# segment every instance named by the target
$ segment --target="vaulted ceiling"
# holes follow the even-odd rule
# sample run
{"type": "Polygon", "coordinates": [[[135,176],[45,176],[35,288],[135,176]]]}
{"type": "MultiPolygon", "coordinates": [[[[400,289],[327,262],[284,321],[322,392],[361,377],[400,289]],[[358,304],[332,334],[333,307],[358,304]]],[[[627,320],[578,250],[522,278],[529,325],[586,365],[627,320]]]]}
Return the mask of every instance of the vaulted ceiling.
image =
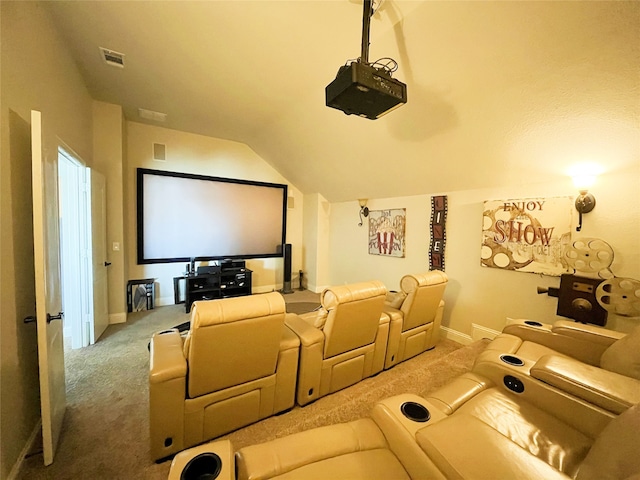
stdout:
{"type": "MultiPolygon", "coordinates": [[[[370,60],[391,56],[400,66],[394,77],[408,85],[408,104],[375,121],[347,115],[325,106],[324,87],[333,80],[341,64],[360,55],[362,8],[361,0],[92,1],[53,1],[45,3],[68,44],[91,95],[98,100],[122,105],[129,120],[245,143],[305,193],[320,193],[331,201],[348,201],[360,197],[377,198],[493,187],[506,183],[540,182],[563,173],[563,169],[582,156],[605,155],[637,135],[637,106],[629,108],[640,87],[640,2],[414,1],[392,0],[377,2],[371,25],[370,60]],[[125,69],[115,68],[101,61],[99,46],[125,53],[125,69]],[[138,117],[138,108],[167,113],[167,121],[161,124],[138,117]]],[[[611,161],[626,162],[624,152],[611,161]]]]}

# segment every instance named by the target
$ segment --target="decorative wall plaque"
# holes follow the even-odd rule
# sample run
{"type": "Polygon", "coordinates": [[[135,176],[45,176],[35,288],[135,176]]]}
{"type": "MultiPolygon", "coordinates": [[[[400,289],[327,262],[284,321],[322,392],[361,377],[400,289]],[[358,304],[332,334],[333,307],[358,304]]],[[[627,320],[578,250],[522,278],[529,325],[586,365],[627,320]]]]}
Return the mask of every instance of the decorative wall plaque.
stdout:
{"type": "Polygon", "coordinates": [[[553,198],[535,198],[511,200],[489,201],[484,203],[481,257],[481,266],[558,276],[566,271],[566,265],[562,258],[563,247],[571,241],[571,222],[573,206],[573,197],[557,197],[553,198]]]}
{"type": "Polygon", "coordinates": [[[431,235],[429,253],[429,270],[439,270],[444,271],[445,267],[446,220],[447,214],[447,196],[435,196],[431,198],[431,235]]]}
{"type": "Polygon", "coordinates": [[[396,257],[405,257],[405,235],[406,209],[391,209],[389,210],[370,210],[369,215],[369,244],[368,246],[369,254],[396,257]]]}

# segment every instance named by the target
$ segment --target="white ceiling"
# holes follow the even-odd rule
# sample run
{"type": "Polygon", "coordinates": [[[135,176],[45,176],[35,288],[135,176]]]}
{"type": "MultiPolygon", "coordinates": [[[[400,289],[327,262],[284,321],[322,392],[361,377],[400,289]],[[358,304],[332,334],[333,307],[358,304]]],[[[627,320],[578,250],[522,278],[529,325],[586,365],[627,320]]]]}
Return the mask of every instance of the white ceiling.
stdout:
{"type": "Polygon", "coordinates": [[[76,60],[91,95],[98,100],[122,105],[128,120],[154,124],[138,117],[138,107],[168,114],[164,127],[246,143],[305,193],[321,193],[331,201],[349,201],[360,197],[377,198],[493,187],[506,183],[543,182],[581,154],[611,150],[606,142],[593,143],[604,125],[618,125],[614,132],[617,142],[637,133],[637,105],[629,110],[629,102],[637,101],[640,82],[640,2],[606,2],[384,1],[372,19],[370,60],[392,56],[400,66],[394,76],[408,85],[408,104],[375,121],[349,116],[325,106],[324,89],[345,61],[360,56],[362,1],[356,0],[88,1],[52,1],[47,3],[76,60]],[[115,68],[102,63],[98,46],[125,53],[125,69],[115,68]]]}

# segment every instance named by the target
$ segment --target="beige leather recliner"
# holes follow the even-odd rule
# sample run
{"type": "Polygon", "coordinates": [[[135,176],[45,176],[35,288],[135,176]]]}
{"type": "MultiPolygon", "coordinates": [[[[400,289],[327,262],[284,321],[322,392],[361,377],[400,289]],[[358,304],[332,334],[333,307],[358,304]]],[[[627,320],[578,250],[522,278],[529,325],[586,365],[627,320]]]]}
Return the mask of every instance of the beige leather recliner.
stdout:
{"type": "Polygon", "coordinates": [[[150,412],[150,447],[152,459],[157,460],[293,407],[299,354],[299,339],[285,324],[285,303],[280,293],[273,293],[209,301],[196,301],[192,307],[190,328],[184,340],[176,328],[154,334],[150,346],[149,400],[150,412]]]}
{"type": "Polygon", "coordinates": [[[389,318],[382,311],[386,293],[386,287],[379,280],[326,288],[321,295],[321,309],[297,316],[289,315],[285,323],[299,336],[301,344],[296,401],[302,406],[323,396],[354,384],[379,372],[383,369],[389,331],[389,318]]]}
{"type": "Polygon", "coordinates": [[[388,294],[383,311],[390,317],[390,331],[384,369],[388,369],[397,364],[434,347],[439,335],[444,306],[443,296],[448,280],[447,276],[443,271],[435,270],[422,274],[415,274],[405,275],[400,282],[401,291],[388,294]]]}
{"type": "Polygon", "coordinates": [[[628,334],[618,332],[599,327],[566,321],[558,321],[552,325],[526,320],[520,320],[504,328],[502,333],[493,340],[475,362],[474,371],[497,382],[505,375],[530,376],[534,380],[553,387],[614,413],[619,414],[640,401],[640,326],[628,334]]]}
{"type": "Polygon", "coordinates": [[[309,430],[261,444],[242,448],[236,454],[235,461],[238,480],[347,478],[351,480],[400,479],[564,479],[591,480],[636,479],[640,472],[640,457],[636,453],[640,441],[640,406],[636,405],[616,416],[576,399],[569,398],[551,390],[533,388],[518,395],[476,374],[467,373],[425,398],[407,394],[385,399],[374,406],[370,418],[309,430]],[[403,416],[402,410],[409,412],[407,404],[421,405],[430,412],[429,418],[420,417],[418,421],[403,416]]]}

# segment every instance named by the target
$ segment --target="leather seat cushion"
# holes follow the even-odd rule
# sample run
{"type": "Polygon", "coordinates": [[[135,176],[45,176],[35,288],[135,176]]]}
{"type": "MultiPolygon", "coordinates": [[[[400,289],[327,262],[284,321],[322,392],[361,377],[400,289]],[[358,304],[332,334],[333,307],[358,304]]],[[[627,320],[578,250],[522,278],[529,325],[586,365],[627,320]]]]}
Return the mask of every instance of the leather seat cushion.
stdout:
{"type": "Polygon", "coordinates": [[[545,463],[566,474],[573,477],[577,471],[578,467],[587,454],[593,442],[590,438],[561,421],[556,417],[519,398],[501,391],[496,388],[492,388],[477,395],[459,408],[457,414],[465,414],[475,417],[532,455],[537,457],[545,463]]]}
{"type": "Polygon", "coordinates": [[[321,427],[301,432],[258,445],[253,445],[240,449],[237,454],[238,480],[284,479],[333,478],[350,478],[359,479],[380,478],[409,479],[407,474],[399,461],[390,451],[384,436],[373,420],[364,418],[352,422],[321,427]]]}
{"type": "Polygon", "coordinates": [[[452,479],[516,479],[520,480],[537,479],[551,480],[558,479],[565,479],[569,478],[527,451],[475,417],[457,412],[456,414],[422,429],[415,436],[420,446],[447,478],[452,479]]]}
{"type": "Polygon", "coordinates": [[[361,480],[410,480],[409,476],[397,458],[387,449],[377,449],[347,454],[305,465],[295,470],[271,478],[279,480],[317,480],[338,479],[361,480]]]}

